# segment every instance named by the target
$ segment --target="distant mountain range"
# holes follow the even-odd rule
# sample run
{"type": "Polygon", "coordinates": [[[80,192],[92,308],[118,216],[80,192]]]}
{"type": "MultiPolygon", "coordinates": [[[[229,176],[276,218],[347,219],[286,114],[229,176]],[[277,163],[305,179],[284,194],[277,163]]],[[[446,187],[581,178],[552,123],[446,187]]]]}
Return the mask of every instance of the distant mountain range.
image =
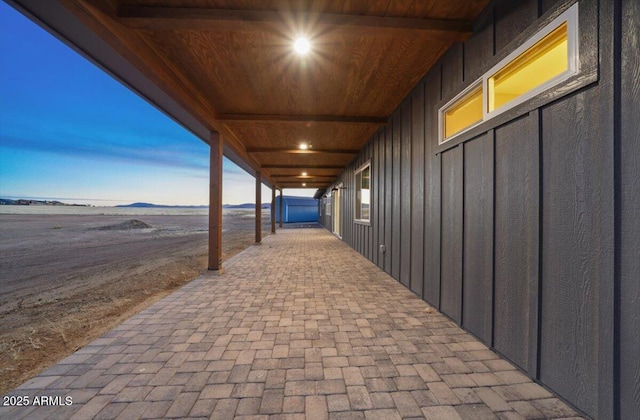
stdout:
{"type": "Polygon", "coordinates": [[[140,202],[136,202],[131,204],[123,205],[117,205],[113,207],[122,208],[209,208],[205,205],[196,206],[180,205],[162,205],[150,203],[140,202]]]}
{"type": "MultiPolygon", "coordinates": [[[[10,205],[59,206],[74,206],[91,207],[90,205],[80,204],[69,204],[59,201],[23,199],[12,199],[0,198],[0,205],[10,205]]],[[[114,207],[123,208],[180,208],[205,209],[210,206],[204,205],[163,205],[141,202],[136,202],[131,204],[121,205],[117,205],[114,207]]],[[[256,204],[250,203],[244,203],[242,204],[224,204],[222,207],[226,209],[254,209],[256,204]]],[[[262,203],[262,209],[270,209],[270,203],[262,203]]]]}
{"type": "Polygon", "coordinates": [[[22,205],[45,206],[76,206],[89,207],[89,205],[79,204],[69,204],[58,201],[24,199],[19,199],[15,200],[11,199],[0,198],[0,205],[22,205]]]}
{"type": "MultiPolygon", "coordinates": [[[[160,205],[151,203],[137,202],[132,204],[122,205],[118,205],[114,207],[135,208],[207,208],[210,206],[202,205],[198,206],[176,205],[160,205]]],[[[244,203],[235,205],[231,204],[224,204],[222,207],[226,209],[254,209],[256,204],[250,203],[244,203]]],[[[262,208],[265,209],[271,208],[269,203],[263,203],[262,208]]]]}

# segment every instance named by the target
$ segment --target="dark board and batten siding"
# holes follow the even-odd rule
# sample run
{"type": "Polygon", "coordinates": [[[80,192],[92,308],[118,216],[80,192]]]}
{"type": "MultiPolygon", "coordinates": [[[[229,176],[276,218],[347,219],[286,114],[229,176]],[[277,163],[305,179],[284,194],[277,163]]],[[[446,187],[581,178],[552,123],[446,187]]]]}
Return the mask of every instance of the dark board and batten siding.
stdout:
{"type": "MultiPolygon", "coordinates": [[[[425,189],[424,256],[423,298],[436,307],[440,307],[441,231],[441,198],[442,194],[441,171],[442,154],[435,154],[434,152],[437,142],[432,141],[437,137],[437,105],[439,98],[441,79],[441,73],[437,69],[428,75],[424,85],[425,99],[425,189]],[[437,95],[437,101],[433,97],[437,95]]],[[[422,90],[422,86],[418,86],[418,90],[422,90]]]]}
{"type": "Polygon", "coordinates": [[[440,309],[457,322],[461,324],[462,294],[462,245],[463,187],[463,147],[460,145],[442,154],[442,193],[441,210],[442,214],[441,231],[441,264],[440,309]]]}
{"type": "Polygon", "coordinates": [[[597,398],[598,334],[598,289],[603,282],[599,268],[606,257],[600,225],[607,222],[601,218],[601,210],[608,212],[613,203],[604,203],[600,195],[602,184],[599,179],[602,171],[609,169],[600,165],[604,157],[598,128],[598,88],[594,87],[570,96],[561,102],[553,104],[542,111],[543,162],[542,233],[542,278],[552,280],[544,282],[542,290],[541,333],[541,380],[592,415],[597,414],[597,398]]]}
{"type": "Polygon", "coordinates": [[[401,156],[401,132],[402,108],[400,108],[392,118],[391,157],[393,163],[390,169],[392,172],[391,177],[392,181],[391,192],[391,239],[390,248],[386,251],[391,253],[391,275],[396,279],[401,280],[400,275],[401,231],[401,156]]]}
{"type": "Polygon", "coordinates": [[[620,373],[620,418],[638,417],[640,410],[640,228],[640,56],[640,2],[628,0],[622,2],[620,25],[623,38],[621,45],[621,63],[613,63],[613,69],[621,72],[619,89],[620,95],[620,145],[618,151],[620,176],[619,205],[619,261],[620,278],[619,299],[620,338],[619,363],[618,369],[620,373]]]}
{"type": "Polygon", "coordinates": [[[424,144],[424,90],[419,88],[411,98],[411,135],[410,137],[412,149],[411,156],[411,169],[410,173],[411,179],[411,198],[410,202],[411,219],[409,225],[411,232],[415,230],[417,234],[411,236],[411,241],[410,245],[411,253],[410,288],[417,296],[422,296],[423,290],[424,260],[423,256],[424,250],[424,235],[421,233],[425,230],[423,225],[424,217],[424,169],[425,165],[424,144]]]}
{"type": "Polygon", "coordinates": [[[492,329],[493,235],[493,181],[494,157],[493,152],[494,144],[492,131],[471,142],[465,144],[464,189],[464,217],[463,224],[464,228],[463,249],[464,260],[463,273],[463,292],[462,299],[463,307],[462,322],[468,330],[486,342],[491,343],[492,329]]]}
{"type": "Polygon", "coordinates": [[[580,75],[463,134],[450,144],[438,145],[438,109],[572,4],[576,0],[524,0],[519,2],[495,1],[474,22],[474,35],[462,44],[453,45],[393,113],[388,124],[377,132],[338,180],[343,183],[343,240],[413,291],[582,412],[594,418],[636,418],[640,410],[640,79],[640,3],[633,0],[610,2],[580,0],[580,75]],[[371,225],[353,223],[355,170],[370,160],[372,173],[371,225]]]}
{"type": "Polygon", "coordinates": [[[410,280],[411,274],[411,259],[412,253],[411,244],[412,228],[411,209],[413,197],[412,192],[412,143],[412,117],[411,113],[412,105],[410,97],[409,100],[405,100],[401,107],[401,131],[400,135],[401,139],[400,146],[401,153],[400,166],[401,170],[400,185],[400,282],[408,288],[411,288],[410,280]]]}
{"type": "Polygon", "coordinates": [[[494,285],[495,289],[494,316],[494,347],[529,374],[535,374],[529,362],[529,354],[531,347],[529,335],[532,313],[530,306],[533,291],[537,285],[538,255],[538,191],[539,175],[538,158],[539,152],[536,134],[531,132],[533,124],[529,115],[525,115],[495,130],[495,233],[493,246],[495,251],[494,263],[495,269],[494,285]]]}

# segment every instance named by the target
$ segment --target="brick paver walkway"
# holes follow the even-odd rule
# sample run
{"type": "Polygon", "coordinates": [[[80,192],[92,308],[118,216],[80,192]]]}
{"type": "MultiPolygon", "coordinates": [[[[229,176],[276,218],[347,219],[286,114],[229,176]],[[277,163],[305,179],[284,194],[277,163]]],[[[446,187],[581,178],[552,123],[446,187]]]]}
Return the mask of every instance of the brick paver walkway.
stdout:
{"type": "Polygon", "coordinates": [[[477,419],[558,418],[576,416],[574,411],[528,378],[324,229],[282,230],[226,262],[224,276],[204,275],[137,315],[9,394],[29,397],[30,408],[0,407],[0,418],[156,418],[189,417],[197,418],[314,419],[398,419],[402,418],[477,419]],[[32,406],[36,397],[72,397],[72,406],[32,406]]]}

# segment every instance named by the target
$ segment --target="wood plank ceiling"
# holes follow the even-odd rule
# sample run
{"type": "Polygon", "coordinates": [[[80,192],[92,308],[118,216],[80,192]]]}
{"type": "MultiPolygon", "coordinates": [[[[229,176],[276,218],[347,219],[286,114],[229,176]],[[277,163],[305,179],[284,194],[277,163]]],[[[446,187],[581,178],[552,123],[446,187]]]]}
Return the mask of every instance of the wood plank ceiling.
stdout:
{"type": "Polygon", "coordinates": [[[368,139],[388,118],[401,101],[429,69],[454,42],[465,39],[471,33],[471,22],[487,4],[489,0],[427,0],[423,1],[357,0],[289,0],[258,1],[254,0],[61,0],[62,4],[209,129],[221,133],[226,145],[269,183],[281,188],[327,187],[353,158],[368,139]],[[293,43],[298,36],[308,37],[312,50],[305,56],[293,52],[293,43]],[[299,149],[303,142],[310,147],[306,150],[299,149]]]}

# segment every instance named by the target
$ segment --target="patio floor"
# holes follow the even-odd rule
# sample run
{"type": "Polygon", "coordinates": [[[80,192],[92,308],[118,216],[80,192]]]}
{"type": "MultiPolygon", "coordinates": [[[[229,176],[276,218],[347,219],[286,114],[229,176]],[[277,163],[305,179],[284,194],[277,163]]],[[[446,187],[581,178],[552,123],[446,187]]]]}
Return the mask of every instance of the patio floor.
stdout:
{"type": "MultiPolygon", "coordinates": [[[[573,410],[500,357],[324,229],[286,229],[264,239],[262,246],[253,246],[226,262],[223,276],[206,274],[160,301],[8,394],[29,397],[28,407],[0,407],[0,418],[160,418],[181,417],[227,419],[235,418],[276,419],[398,419],[402,418],[475,419],[565,418],[578,416],[573,410]],[[33,405],[37,397],[60,397],[53,406],[33,405]],[[66,396],[72,398],[72,405],[60,405],[66,396]]],[[[18,401],[3,397],[3,405],[18,401]]]]}

